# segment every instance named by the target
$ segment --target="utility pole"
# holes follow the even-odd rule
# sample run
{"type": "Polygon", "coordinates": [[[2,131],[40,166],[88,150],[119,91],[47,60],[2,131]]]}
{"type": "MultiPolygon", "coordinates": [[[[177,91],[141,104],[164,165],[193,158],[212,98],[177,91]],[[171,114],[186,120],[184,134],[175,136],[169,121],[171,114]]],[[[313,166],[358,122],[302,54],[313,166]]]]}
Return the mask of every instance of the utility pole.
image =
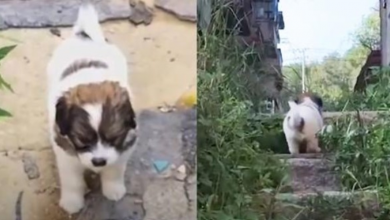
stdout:
{"type": "Polygon", "coordinates": [[[390,28],[390,8],[387,3],[390,2],[389,0],[380,0],[380,22],[381,42],[381,58],[382,58],[381,62],[382,66],[389,66],[390,64],[390,32],[389,34],[390,28]]]}
{"type": "Polygon", "coordinates": [[[301,72],[302,86],[302,92],[303,94],[306,90],[305,80],[306,76],[305,69],[306,69],[305,56],[305,49],[302,49],[302,68],[301,72]]]}

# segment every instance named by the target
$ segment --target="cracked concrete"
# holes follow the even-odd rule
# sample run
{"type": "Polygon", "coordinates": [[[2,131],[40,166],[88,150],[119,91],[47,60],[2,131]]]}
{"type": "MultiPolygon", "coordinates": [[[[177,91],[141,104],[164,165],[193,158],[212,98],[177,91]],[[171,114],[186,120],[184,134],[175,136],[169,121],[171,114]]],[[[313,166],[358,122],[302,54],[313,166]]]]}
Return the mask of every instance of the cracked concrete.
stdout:
{"type": "MultiPolygon", "coordinates": [[[[0,72],[5,79],[11,84],[15,92],[11,93],[6,91],[0,91],[1,107],[6,109],[13,114],[13,118],[1,119],[0,124],[0,177],[0,196],[0,211],[3,219],[15,219],[16,212],[15,207],[20,191],[24,191],[21,204],[23,220],[55,220],[70,219],[58,206],[58,185],[53,153],[50,148],[47,135],[46,102],[46,83],[45,70],[47,61],[56,45],[70,33],[70,28],[61,27],[53,33],[49,28],[34,29],[30,28],[22,28],[14,29],[10,28],[0,33],[0,47],[14,44],[18,45],[7,58],[1,61],[0,72]]],[[[196,27],[194,23],[184,22],[158,9],[155,8],[152,22],[147,26],[142,25],[134,26],[127,20],[110,21],[103,24],[103,28],[108,40],[118,45],[128,58],[131,71],[129,80],[136,98],[134,105],[138,112],[166,104],[171,105],[175,103],[178,97],[190,87],[196,84],[196,27]]],[[[120,203],[131,211],[132,216],[117,216],[117,220],[153,218],[150,214],[153,210],[148,212],[147,207],[159,207],[158,203],[150,205],[149,200],[154,198],[144,197],[143,193],[150,195],[153,190],[158,190],[159,181],[163,181],[174,186],[182,185],[179,200],[184,198],[191,206],[191,210],[196,210],[195,205],[196,182],[189,185],[186,180],[196,177],[187,177],[185,181],[181,181],[165,176],[160,178],[156,174],[151,172],[150,162],[147,158],[142,161],[133,161],[129,166],[134,166],[138,162],[140,172],[135,171],[130,175],[131,185],[127,203],[120,203]]],[[[179,155],[169,160],[178,167],[182,162],[186,163],[189,176],[196,160],[190,156],[194,156],[195,149],[187,151],[180,145],[182,141],[177,139],[177,143],[174,154],[179,155]],[[189,158],[188,163],[182,158],[189,158]]],[[[15,4],[39,1],[16,1],[0,1],[0,12],[5,9],[1,6],[8,3],[7,14],[14,14],[9,19],[22,16],[21,9],[17,7],[12,8],[9,4],[15,4]]],[[[101,206],[107,207],[107,213],[113,216],[122,214],[116,210],[125,209],[102,201],[101,206]]],[[[170,153],[156,147],[149,155],[170,158],[170,153]]],[[[195,219],[194,212],[188,212],[187,219],[195,219]]],[[[121,4],[122,0],[111,0],[106,2],[121,4]]],[[[146,5],[153,7],[154,1],[145,1],[146,5]]],[[[182,131],[189,137],[180,137],[184,139],[191,137],[190,132],[182,131]]],[[[91,193],[90,197],[96,195],[97,200],[101,199],[98,194],[91,193]]],[[[162,184],[159,189],[164,191],[166,185],[162,184]]],[[[31,21],[32,17],[28,17],[22,22],[31,21]]],[[[170,112],[163,117],[168,117],[175,114],[170,112]]],[[[178,128],[176,135],[181,134],[182,130],[178,128]]],[[[160,142],[155,140],[152,144],[156,145],[160,142]]],[[[16,28],[21,23],[14,22],[16,28]]],[[[196,126],[196,122],[190,122],[196,126]]]]}

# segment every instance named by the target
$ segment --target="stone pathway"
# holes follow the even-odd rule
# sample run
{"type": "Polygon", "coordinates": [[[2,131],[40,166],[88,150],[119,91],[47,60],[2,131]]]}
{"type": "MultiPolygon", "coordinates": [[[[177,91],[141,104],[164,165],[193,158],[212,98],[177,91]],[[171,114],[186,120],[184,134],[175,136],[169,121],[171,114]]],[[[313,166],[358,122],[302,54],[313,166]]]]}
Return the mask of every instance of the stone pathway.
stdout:
{"type": "MultiPolygon", "coordinates": [[[[102,25],[108,40],[118,45],[129,59],[130,73],[130,83],[136,98],[134,105],[140,117],[140,126],[144,125],[139,150],[129,166],[128,175],[129,192],[125,199],[117,204],[108,202],[100,196],[99,191],[92,191],[88,196],[88,207],[80,214],[70,219],[81,220],[178,219],[195,219],[195,211],[196,178],[194,168],[196,139],[194,110],[164,113],[158,111],[158,106],[174,104],[181,94],[196,85],[196,27],[191,14],[185,16],[186,21],[169,14],[155,7],[153,0],[147,0],[143,6],[152,12],[152,20],[137,26],[131,25],[135,6],[126,0],[95,0],[101,20],[118,20],[106,22],[102,25]],[[169,161],[169,167],[159,174],[152,165],[155,160],[169,161]],[[97,211],[103,216],[96,216],[97,211]],[[170,204],[171,209],[166,208],[170,204]]],[[[16,48],[1,62],[0,73],[13,87],[14,93],[0,91],[1,107],[10,111],[14,116],[0,121],[0,176],[5,177],[0,179],[0,211],[2,219],[33,220],[61,220],[70,218],[57,205],[59,195],[54,156],[49,145],[47,134],[45,79],[46,63],[56,45],[70,33],[70,28],[62,27],[72,24],[77,8],[74,4],[81,1],[26,0],[14,0],[12,1],[0,1],[0,29],[5,29],[0,34],[0,47],[16,44],[16,48]]],[[[91,184],[95,190],[98,186],[91,184]]]]}
{"type": "MultiPolygon", "coordinates": [[[[343,191],[341,185],[338,174],[333,168],[334,161],[332,153],[322,153],[318,154],[302,154],[294,156],[287,154],[274,155],[288,164],[290,172],[289,180],[287,186],[283,187],[276,197],[283,207],[280,212],[283,216],[295,216],[294,219],[301,220],[313,219],[324,220],[339,218],[342,214],[343,219],[350,220],[375,219],[375,215],[380,209],[379,202],[375,191],[357,191],[353,192],[347,191],[343,191]],[[287,204],[295,204],[300,206],[295,206],[287,204]]],[[[347,115],[356,114],[356,112],[341,113],[335,112],[327,112],[323,114],[326,121],[331,121],[347,115]]],[[[374,112],[363,112],[361,118],[367,122],[374,120],[377,114],[374,112]]]]}

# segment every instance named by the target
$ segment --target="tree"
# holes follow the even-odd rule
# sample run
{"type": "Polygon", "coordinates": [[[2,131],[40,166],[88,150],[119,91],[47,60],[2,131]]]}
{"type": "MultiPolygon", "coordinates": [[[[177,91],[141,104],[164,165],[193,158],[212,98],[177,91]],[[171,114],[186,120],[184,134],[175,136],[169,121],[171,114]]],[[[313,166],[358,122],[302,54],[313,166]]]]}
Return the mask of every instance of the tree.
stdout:
{"type": "MultiPolygon", "coordinates": [[[[380,40],[380,32],[379,15],[378,11],[373,11],[370,15],[364,18],[361,26],[353,33],[355,37],[354,44],[345,54],[332,53],[325,57],[319,62],[314,62],[307,65],[306,70],[307,83],[309,91],[321,94],[325,100],[325,105],[328,105],[328,110],[332,110],[344,101],[346,97],[351,95],[356,79],[360,72],[361,68],[364,64],[370,51],[378,47],[380,40]]],[[[289,96],[294,96],[300,92],[301,84],[301,76],[300,78],[301,69],[300,64],[296,63],[283,68],[283,73],[286,78],[286,89],[289,96]]]]}
{"type": "Polygon", "coordinates": [[[362,24],[357,30],[355,33],[356,38],[355,40],[357,44],[362,46],[370,50],[378,49],[380,44],[380,19],[379,12],[375,11],[369,15],[365,18],[363,20],[362,24]]]}

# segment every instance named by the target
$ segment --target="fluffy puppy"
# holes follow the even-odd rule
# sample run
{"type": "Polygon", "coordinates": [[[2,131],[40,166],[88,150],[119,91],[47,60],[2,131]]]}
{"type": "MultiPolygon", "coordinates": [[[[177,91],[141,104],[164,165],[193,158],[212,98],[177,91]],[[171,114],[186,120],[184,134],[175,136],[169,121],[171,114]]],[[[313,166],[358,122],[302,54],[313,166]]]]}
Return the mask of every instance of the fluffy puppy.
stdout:
{"type": "Polygon", "coordinates": [[[323,120],[322,113],[323,103],[321,98],[315,95],[307,93],[299,95],[299,98],[294,101],[289,101],[290,110],[286,115],[284,119],[283,126],[284,133],[286,138],[290,153],[292,154],[307,153],[317,153],[321,151],[318,141],[317,134],[323,127],[323,120]]]}
{"type": "Polygon", "coordinates": [[[78,212],[84,205],[84,195],[86,191],[86,186],[83,176],[84,171],[88,169],[100,174],[104,196],[111,200],[119,200],[125,195],[126,191],[124,180],[124,175],[127,162],[134,148],[133,146],[136,140],[136,122],[131,100],[130,89],[128,85],[128,72],[126,59],[117,47],[111,44],[107,43],[100,26],[97,12],[91,4],[84,4],[79,9],[78,16],[73,28],[71,36],[62,42],[55,50],[47,66],[48,88],[48,106],[50,139],[56,158],[59,175],[61,190],[60,206],[70,214],[78,212]]]}

